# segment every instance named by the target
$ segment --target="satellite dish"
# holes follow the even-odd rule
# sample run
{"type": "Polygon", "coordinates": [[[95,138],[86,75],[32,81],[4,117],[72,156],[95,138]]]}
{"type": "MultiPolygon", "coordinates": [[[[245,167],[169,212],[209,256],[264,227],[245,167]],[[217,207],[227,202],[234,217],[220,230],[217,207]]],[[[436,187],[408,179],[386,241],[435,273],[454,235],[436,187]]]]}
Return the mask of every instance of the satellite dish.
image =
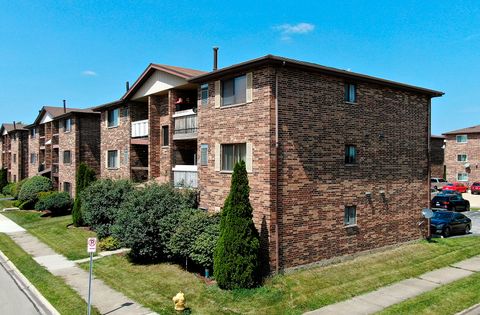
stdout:
{"type": "Polygon", "coordinates": [[[423,210],[422,208],[422,214],[424,217],[424,218],[428,219],[432,218],[434,214],[432,210],[428,208],[424,208],[423,210]]]}
{"type": "Polygon", "coordinates": [[[469,168],[470,166],[470,164],[469,163],[465,163],[464,166],[465,168],[469,168]]]}

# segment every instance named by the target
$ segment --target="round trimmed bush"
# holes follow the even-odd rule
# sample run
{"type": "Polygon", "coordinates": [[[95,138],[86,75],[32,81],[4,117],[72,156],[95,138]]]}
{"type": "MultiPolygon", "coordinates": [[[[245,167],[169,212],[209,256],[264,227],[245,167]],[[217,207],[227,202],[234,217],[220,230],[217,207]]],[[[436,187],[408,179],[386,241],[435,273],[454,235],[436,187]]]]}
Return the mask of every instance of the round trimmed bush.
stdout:
{"type": "Polygon", "coordinates": [[[35,176],[28,179],[22,184],[18,195],[18,199],[22,201],[30,201],[34,202],[38,200],[38,193],[43,192],[47,192],[52,190],[53,186],[52,181],[46,177],[40,176],[35,176]]]}
{"type": "Polygon", "coordinates": [[[35,210],[50,210],[52,214],[57,215],[64,214],[68,213],[71,208],[72,204],[72,200],[70,196],[67,192],[40,192],[38,195],[39,200],[35,205],[35,210]]]}

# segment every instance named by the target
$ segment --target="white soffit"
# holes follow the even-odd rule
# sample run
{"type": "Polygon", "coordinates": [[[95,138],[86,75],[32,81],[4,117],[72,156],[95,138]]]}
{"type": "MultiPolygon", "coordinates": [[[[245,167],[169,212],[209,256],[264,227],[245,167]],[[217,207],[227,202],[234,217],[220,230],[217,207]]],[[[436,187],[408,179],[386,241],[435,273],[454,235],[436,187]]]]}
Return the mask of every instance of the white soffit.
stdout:
{"type": "Polygon", "coordinates": [[[3,135],[7,135],[8,133],[6,129],[4,129],[3,134],[3,135]]]}
{"type": "Polygon", "coordinates": [[[185,79],[177,77],[177,76],[157,70],[149,77],[132,97],[132,100],[134,100],[150,95],[158,93],[162,91],[168,90],[172,88],[184,85],[188,83],[185,79]]]}
{"type": "Polygon", "coordinates": [[[46,111],[40,122],[40,124],[43,124],[49,122],[53,120],[52,116],[47,112],[46,111]]]}

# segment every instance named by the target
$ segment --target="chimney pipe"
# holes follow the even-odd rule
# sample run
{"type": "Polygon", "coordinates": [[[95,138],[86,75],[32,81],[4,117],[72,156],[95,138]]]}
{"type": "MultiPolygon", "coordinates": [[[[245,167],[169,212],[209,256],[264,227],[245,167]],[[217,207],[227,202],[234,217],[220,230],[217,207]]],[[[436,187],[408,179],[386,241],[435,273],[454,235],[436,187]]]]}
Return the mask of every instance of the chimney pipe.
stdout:
{"type": "Polygon", "coordinates": [[[16,127],[16,122],[14,119],[13,124],[13,128],[15,131],[16,127]]]}
{"type": "Polygon", "coordinates": [[[130,88],[129,81],[126,81],[126,91],[128,92],[130,88]]]}
{"type": "Polygon", "coordinates": [[[216,47],[213,47],[214,58],[213,61],[213,69],[214,71],[218,69],[218,49],[220,48],[216,47]]]}
{"type": "Polygon", "coordinates": [[[66,100],[63,100],[63,108],[65,114],[66,112],[66,100]]]}

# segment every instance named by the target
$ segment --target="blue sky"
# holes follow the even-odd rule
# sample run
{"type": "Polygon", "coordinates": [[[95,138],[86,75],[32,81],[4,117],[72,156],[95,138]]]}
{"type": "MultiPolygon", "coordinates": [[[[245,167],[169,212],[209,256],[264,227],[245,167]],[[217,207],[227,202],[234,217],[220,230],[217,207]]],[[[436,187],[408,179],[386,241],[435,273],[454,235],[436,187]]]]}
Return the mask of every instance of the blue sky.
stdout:
{"type": "Polygon", "coordinates": [[[181,66],[210,71],[212,64],[212,46],[219,45],[219,67],[226,66],[268,54],[274,54],[344,69],[443,91],[447,94],[432,101],[432,132],[437,134],[454,129],[480,124],[480,98],[476,97],[480,90],[480,63],[478,59],[480,48],[480,2],[476,1],[245,1],[120,1],[20,1],[0,0],[0,120],[8,122],[15,120],[32,122],[42,105],[61,106],[63,98],[72,107],[89,107],[118,99],[124,92],[126,80],[133,82],[150,62],[181,66]]]}

